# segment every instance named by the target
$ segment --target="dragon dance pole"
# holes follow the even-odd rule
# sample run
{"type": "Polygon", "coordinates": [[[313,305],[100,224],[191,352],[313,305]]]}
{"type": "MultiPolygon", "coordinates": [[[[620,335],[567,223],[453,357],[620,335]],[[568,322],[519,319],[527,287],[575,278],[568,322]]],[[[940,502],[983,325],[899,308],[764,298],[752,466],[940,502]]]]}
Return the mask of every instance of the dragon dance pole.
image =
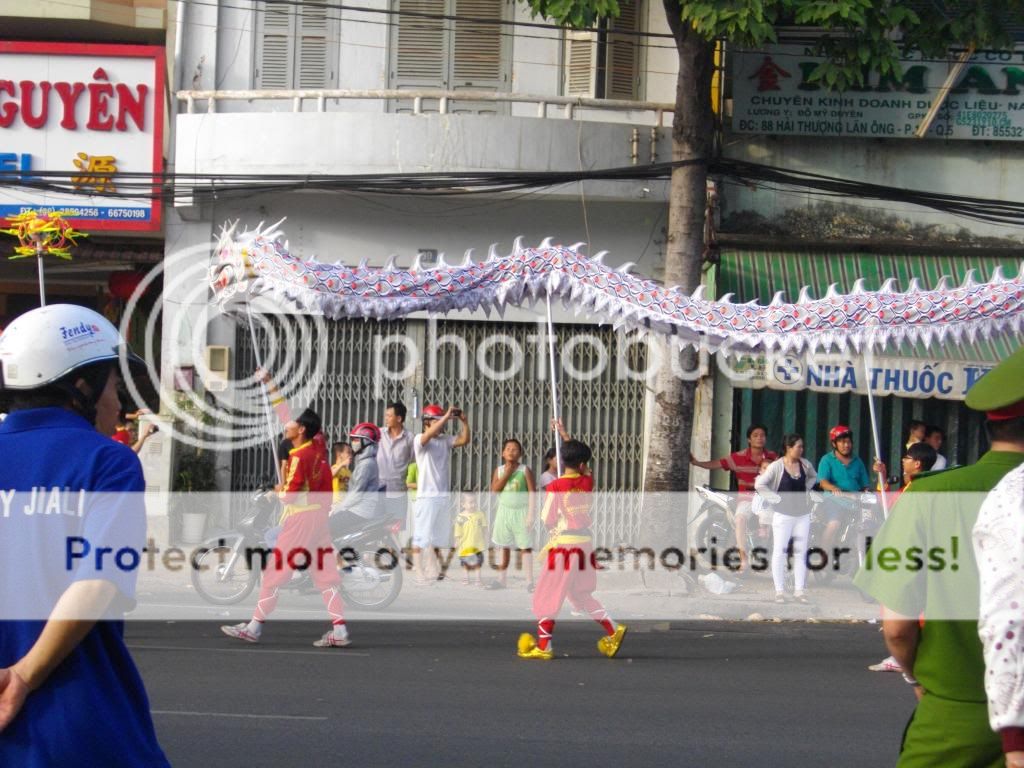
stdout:
{"type": "Polygon", "coordinates": [[[44,243],[42,238],[37,235],[35,244],[37,258],[40,307],[46,307],[44,268],[43,256],[44,250],[44,243]]]}
{"type": "MultiPolygon", "coordinates": [[[[875,404],[870,372],[873,364],[873,339],[869,338],[865,348],[863,359],[865,382],[867,393],[874,450],[876,460],[881,461],[881,451],[875,404]]],[[[889,515],[888,503],[886,491],[887,479],[879,474],[879,486],[881,491],[880,496],[885,520],[889,515]]]]}
{"type": "MultiPolygon", "coordinates": [[[[556,420],[560,419],[558,403],[555,361],[555,344],[550,297],[550,293],[546,291],[547,329],[549,352],[550,382],[551,388],[552,409],[553,415],[556,420]]],[[[562,470],[561,447],[561,436],[557,429],[555,438],[556,464],[560,475],[562,470]]]]}
{"type": "MultiPolygon", "coordinates": [[[[274,439],[275,427],[273,420],[268,388],[265,384],[261,384],[261,392],[263,396],[264,414],[267,420],[268,432],[268,439],[271,449],[271,454],[278,485],[283,485],[284,478],[282,477],[280,463],[277,452],[277,445],[274,439]]],[[[252,346],[257,365],[260,370],[265,370],[263,364],[258,347],[255,330],[252,318],[250,303],[246,300],[246,313],[252,346]]]]}

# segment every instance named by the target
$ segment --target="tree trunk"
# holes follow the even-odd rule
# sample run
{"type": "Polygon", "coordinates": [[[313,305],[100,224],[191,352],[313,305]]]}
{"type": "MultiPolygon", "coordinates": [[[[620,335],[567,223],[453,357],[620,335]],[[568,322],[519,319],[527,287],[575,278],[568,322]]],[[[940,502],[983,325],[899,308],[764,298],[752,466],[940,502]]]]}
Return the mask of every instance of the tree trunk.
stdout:
{"type": "MultiPolygon", "coordinates": [[[[691,293],[700,283],[705,221],[707,165],[711,158],[714,134],[714,120],[711,101],[711,85],[714,63],[714,44],[697,35],[680,17],[681,11],[678,0],[662,0],[676,42],[679,63],[673,131],[673,161],[696,161],[674,169],[671,180],[664,280],[666,285],[691,293]]],[[[689,489],[689,450],[693,424],[695,381],[684,380],[677,372],[695,369],[698,356],[691,350],[679,353],[670,342],[662,343],[662,363],[655,381],[655,399],[644,484],[645,492],[683,492],[689,489]],[[674,356],[674,366],[668,363],[674,356]]],[[[685,510],[678,506],[655,503],[645,510],[641,536],[647,545],[678,546],[685,542],[685,510]]]]}

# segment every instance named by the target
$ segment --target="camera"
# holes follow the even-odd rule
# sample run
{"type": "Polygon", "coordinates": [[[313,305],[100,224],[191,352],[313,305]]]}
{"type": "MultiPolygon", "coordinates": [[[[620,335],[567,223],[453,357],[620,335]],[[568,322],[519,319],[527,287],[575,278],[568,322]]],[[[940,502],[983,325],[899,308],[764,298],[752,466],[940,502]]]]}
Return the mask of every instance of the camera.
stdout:
{"type": "Polygon", "coordinates": [[[463,410],[455,408],[457,409],[452,409],[452,416],[455,418],[462,418],[463,414],[463,410]]]}

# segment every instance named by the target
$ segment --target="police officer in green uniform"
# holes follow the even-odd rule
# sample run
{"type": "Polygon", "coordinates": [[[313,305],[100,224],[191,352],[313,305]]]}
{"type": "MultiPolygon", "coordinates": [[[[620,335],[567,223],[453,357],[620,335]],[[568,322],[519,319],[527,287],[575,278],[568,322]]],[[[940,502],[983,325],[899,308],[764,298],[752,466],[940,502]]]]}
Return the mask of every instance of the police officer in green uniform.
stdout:
{"type": "Polygon", "coordinates": [[[883,631],[889,651],[904,668],[904,679],[913,687],[919,701],[905,731],[898,763],[899,768],[934,768],[944,766],[987,768],[1004,765],[1000,739],[988,726],[982,648],[978,635],[978,574],[970,539],[983,497],[1008,472],[1024,462],[1024,348],[1020,349],[983,377],[968,391],[966,406],[986,413],[990,449],[973,465],[918,476],[901,497],[872,544],[868,559],[854,583],[884,605],[883,631]],[[924,554],[937,547],[946,567],[919,567],[905,554],[915,546],[924,554]],[[948,497],[936,498],[934,493],[949,493],[948,497]]]}

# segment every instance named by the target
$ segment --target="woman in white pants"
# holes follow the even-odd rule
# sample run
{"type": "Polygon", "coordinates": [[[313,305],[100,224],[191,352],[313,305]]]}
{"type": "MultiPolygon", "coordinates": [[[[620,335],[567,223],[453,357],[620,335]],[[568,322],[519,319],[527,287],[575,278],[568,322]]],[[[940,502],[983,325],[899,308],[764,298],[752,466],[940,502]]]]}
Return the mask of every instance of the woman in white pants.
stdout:
{"type": "Polygon", "coordinates": [[[772,522],[773,534],[772,572],[775,590],[775,603],[785,603],[785,573],[789,541],[793,542],[794,598],[798,603],[808,603],[805,591],[807,570],[806,557],[809,536],[810,516],[807,493],[814,485],[817,477],[813,465],[803,458],[804,442],[799,434],[786,434],[783,439],[783,456],[771,464],[755,479],[755,490],[775,504],[772,522]]]}

